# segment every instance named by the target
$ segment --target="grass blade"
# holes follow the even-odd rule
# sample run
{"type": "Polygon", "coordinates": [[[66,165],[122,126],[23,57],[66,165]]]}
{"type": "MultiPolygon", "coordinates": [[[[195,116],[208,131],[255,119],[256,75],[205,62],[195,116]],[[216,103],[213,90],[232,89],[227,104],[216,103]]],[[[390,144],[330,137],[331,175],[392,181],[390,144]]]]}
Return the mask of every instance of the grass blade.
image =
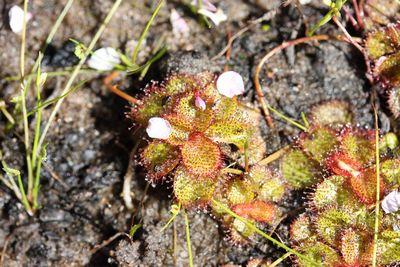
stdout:
{"type": "Polygon", "coordinates": [[[306,261],[311,265],[309,266],[321,266],[321,265],[313,261],[312,260],[296,251],[296,250],[292,249],[286,245],[270,236],[259,229],[253,224],[244,218],[243,218],[235,213],[231,210],[219,202],[215,200],[212,200],[212,202],[226,213],[235,218],[246,224],[246,226],[250,228],[257,233],[263,237],[270,241],[275,245],[289,252],[306,261]]]}
{"type": "MultiPolygon", "coordinates": [[[[92,51],[98,40],[104,31],[107,25],[115,13],[122,2],[122,0],[116,0],[96,33],[89,45],[87,50],[86,50],[84,55],[75,68],[61,93],[62,96],[69,91],[79,72],[91,51],[92,51]]],[[[41,135],[38,146],[37,153],[40,151],[47,133],[65,98],[62,98],[57,101],[53,110],[50,115],[41,135]]]]}
{"type": "Polygon", "coordinates": [[[160,0],[157,5],[152,15],[146,25],[143,31],[140,36],[136,46],[133,53],[132,57],[132,61],[135,65],[136,63],[137,57],[142,43],[146,36],[150,27],[158,13],[164,1],[165,0],[160,0]]]}
{"type": "Polygon", "coordinates": [[[188,217],[186,212],[183,212],[184,217],[185,221],[185,227],[186,237],[187,247],[189,259],[189,266],[192,267],[193,267],[193,258],[191,245],[190,232],[189,222],[188,217]]]}
{"type": "Polygon", "coordinates": [[[378,239],[379,222],[380,200],[380,164],[379,143],[379,139],[378,118],[377,111],[374,105],[374,111],[375,133],[375,149],[376,171],[376,199],[375,208],[374,229],[374,242],[373,246],[372,265],[373,267],[377,266],[377,261],[378,239]]]}

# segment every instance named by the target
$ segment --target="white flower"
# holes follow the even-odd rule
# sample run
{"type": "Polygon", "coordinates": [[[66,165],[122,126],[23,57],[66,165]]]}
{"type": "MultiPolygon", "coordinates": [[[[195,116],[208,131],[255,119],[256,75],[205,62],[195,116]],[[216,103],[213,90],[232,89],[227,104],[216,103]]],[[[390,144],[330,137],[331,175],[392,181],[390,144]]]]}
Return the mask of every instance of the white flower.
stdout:
{"type": "Polygon", "coordinates": [[[217,82],[217,89],[220,94],[228,97],[231,98],[237,95],[240,95],[244,93],[244,84],[242,76],[238,73],[233,71],[228,71],[223,73],[218,77],[217,82]]]}
{"type": "Polygon", "coordinates": [[[199,108],[204,111],[206,108],[206,104],[204,100],[199,96],[196,96],[195,99],[195,106],[199,108]]]}
{"type": "Polygon", "coordinates": [[[222,9],[217,9],[216,12],[212,12],[207,9],[203,8],[201,9],[199,9],[198,12],[199,13],[207,17],[212,20],[215,25],[217,26],[222,22],[227,20],[227,16],[226,15],[223,11],[222,9]]]}
{"type": "MultiPolygon", "coordinates": [[[[14,33],[19,33],[22,31],[23,27],[24,14],[24,10],[18,6],[16,5],[14,5],[9,11],[9,25],[11,29],[14,33]]],[[[26,22],[27,22],[32,18],[32,14],[28,12],[26,15],[26,22]]]]}
{"type": "Polygon", "coordinates": [[[299,0],[299,2],[301,5],[305,5],[310,3],[313,1],[311,0],[299,0]]]}
{"type": "Polygon", "coordinates": [[[146,129],[146,131],[149,137],[157,139],[168,139],[172,131],[170,123],[166,120],[162,118],[158,117],[153,117],[149,119],[148,125],[146,129]]]}
{"type": "Polygon", "coordinates": [[[177,36],[181,36],[185,37],[188,36],[189,32],[189,27],[186,22],[175,9],[172,9],[171,12],[170,16],[170,20],[173,30],[174,35],[177,36]]]}
{"type": "MultiPolygon", "coordinates": [[[[210,1],[206,0],[202,0],[202,7],[203,7],[208,10],[212,12],[216,12],[217,10],[217,9],[210,1]]],[[[191,3],[192,6],[197,7],[199,6],[199,0],[193,0],[191,3]]]]}
{"type": "Polygon", "coordinates": [[[110,47],[105,47],[107,48],[101,48],[95,51],[87,62],[88,66],[91,68],[102,71],[112,70],[115,66],[116,65],[121,63],[120,58],[118,53],[114,48],[110,47]]]}
{"type": "Polygon", "coordinates": [[[400,211],[400,192],[397,191],[393,191],[386,196],[385,196],[381,204],[383,210],[387,213],[393,213],[398,211],[399,209],[400,211]]]}

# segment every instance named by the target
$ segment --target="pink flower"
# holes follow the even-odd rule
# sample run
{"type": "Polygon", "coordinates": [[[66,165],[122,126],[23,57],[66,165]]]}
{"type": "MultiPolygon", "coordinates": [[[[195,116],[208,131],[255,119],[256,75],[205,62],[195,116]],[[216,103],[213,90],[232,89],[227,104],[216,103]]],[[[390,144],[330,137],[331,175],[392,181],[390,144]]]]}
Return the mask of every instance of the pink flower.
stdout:
{"type": "Polygon", "coordinates": [[[199,96],[196,96],[195,99],[195,106],[199,108],[204,111],[206,108],[206,104],[204,100],[199,96]]]}
{"type": "Polygon", "coordinates": [[[387,213],[393,213],[398,211],[399,209],[400,211],[400,192],[397,191],[393,191],[386,196],[385,196],[381,204],[383,210],[387,213]]]}
{"type": "Polygon", "coordinates": [[[237,95],[240,95],[244,93],[244,84],[242,76],[238,73],[233,71],[228,71],[223,73],[218,77],[217,82],[217,89],[220,94],[228,97],[231,98],[237,95]]]}
{"type": "Polygon", "coordinates": [[[187,23],[186,22],[175,9],[172,9],[171,12],[170,16],[170,20],[173,30],[174,35],[177,36],[188,36],[189,32],[189,27],[187,23]]]}
{"type": "Polygon", "coordinates": [[[149,119],[148,125],[146,129],[146,131],[149,137],[157,139],[168,139],[172,131],[172,129],[170,123],[166,120],[162,118],[158,117],[153,117],[149,119]]]}

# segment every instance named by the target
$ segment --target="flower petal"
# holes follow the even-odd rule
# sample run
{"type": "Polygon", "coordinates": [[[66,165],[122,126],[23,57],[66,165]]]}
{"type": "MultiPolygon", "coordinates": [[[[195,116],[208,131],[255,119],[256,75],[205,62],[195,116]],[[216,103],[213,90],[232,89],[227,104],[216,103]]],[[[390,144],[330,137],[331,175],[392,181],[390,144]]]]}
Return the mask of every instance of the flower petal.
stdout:
{"type": "Polygon", "coordinates": [[[216,12],[212,12],[206,9],[202,8],[203,9],[199,9],[198,12],[199,13],[207,17],[212,20],[215,25],[217,26],[222,22],[227,20],[227,16],[226,15],[223,11],[222,9],[217,9],[217,11],[216,12]]]}
{"type": "Polygon", "coordinates": [[[173,34],[176,36],[188,36],[189,32],[189,27],[187,23],[175,9],[172,9],[171,12],[170,16],[170,20],[173,30],[173,34]]]}
{"type": "Polygon", "coordinates": [[[106,48],[101,48],[95,51],[87,62],[87,63],[89,67],[94,69],[103,71],[112,70],[115,66],[121,62],[120,59],[118,52],[115,49],[111,47],[104,47],[106,48]]]}
{"type": "Polygon", "coordinates": [[[228,97],[231,98],[234,96],[243,94],[244,92],[244,84],[242,76],[238,73],[233,71],[228,71],[223,73],[218,77],[217,82],[217,89],[220,94],[228,97]]]}
{"type": "Polygon", "coordinates": [[[383,210],[387,213],[393,213],[398,211],[399,209],[400,211],[400,192],[396,191],[393,191],[386,196],[384,198],[381,205],[383,210]]]}
{"type": "Polygon", "coordinates": [[[149,119],[148,126],[146,129],[146,131],[149,137],[157,139],[168,139],[172,131],[170,123],[166,120],[162,118],[158,117],[153,117],[149,119]]]}
{"type": "MultiPolygon", "coordinates": [[[[16,5],[14,5],[9,11],[9,25],[11,29],[14,33],[20,33],[22,30],[23,29],[24,11],[22,8],[16,5]]],[[[26,18],[27,23],[32,17],[32,15],[31,13],[27,13],[26,18]]]]}

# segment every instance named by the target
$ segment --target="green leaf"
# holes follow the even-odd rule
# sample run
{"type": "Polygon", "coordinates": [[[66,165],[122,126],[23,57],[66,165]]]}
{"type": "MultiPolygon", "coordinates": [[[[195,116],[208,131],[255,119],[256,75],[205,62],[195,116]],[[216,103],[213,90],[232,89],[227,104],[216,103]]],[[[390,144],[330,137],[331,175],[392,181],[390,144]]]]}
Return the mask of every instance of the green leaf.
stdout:
{"type": "Polygon", "coordinates": [[[132,237],[133,237],[137,230],[141,228],[143,226],[140,224],[136,224],[132,226],[129,232],[129,236],[132,237]]]}

